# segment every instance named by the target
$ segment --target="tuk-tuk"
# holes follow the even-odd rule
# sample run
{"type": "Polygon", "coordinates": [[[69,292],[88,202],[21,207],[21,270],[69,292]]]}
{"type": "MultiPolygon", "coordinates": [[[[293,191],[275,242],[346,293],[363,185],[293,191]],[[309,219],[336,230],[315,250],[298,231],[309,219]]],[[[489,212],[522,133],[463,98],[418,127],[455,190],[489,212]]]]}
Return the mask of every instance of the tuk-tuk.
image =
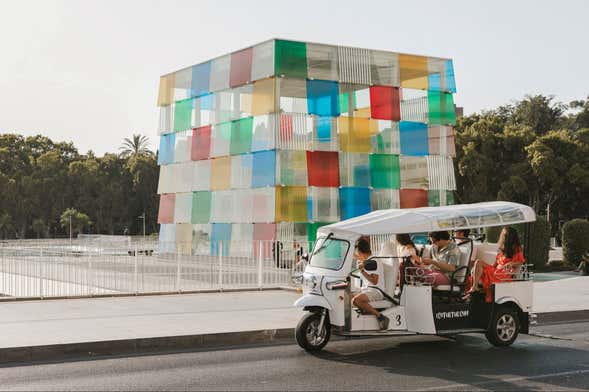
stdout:
{"type": "MultiPolygon", "coordinates": [[[[320,228],[306,267],[300,279],[303,295],[294,304],[307,311],[296,327],[295,334],[297,343],[307,351],[321,350],[329,341],[331,334],[349,337],[372,336],[376,337],[426,334],[450,337],[466,333],[484,333],[490,343],[496,346],[510,346],[520,333],[527,333],[536,316],[532,314],[533,282],[525,264],[513,270],[509,277],[491,286],[491,296],[475,295],[465,298],[466,284],[475,257],[493,265],[497,251],[497,245],[478,243],[470,239],[457,242],[460,253],[459,266],[449,275],[450,285],[434,286],[417,271],[399,279],[401,257],[397,256],[393,242],[394,234],[406,233],[410,234],[512,225],[535,221],[535,213],[530,207],[516,203],[499,201],[451,206],[380,210],[320,228]],[[371,306],[390,319],[388,329],[380,330],[376,316],[364,314],[352,304],[352,291],[359,278],[355,273],[354,246],[360,237],[367,237],[382,250],[370,259],[382,264],[384,279],[383,300],[371,302],[371,306]]],[[[425,245],[421,251],[427,253],[432,245],[425,245]]],[[[407,267],[410,262],[402,262],[407,267]]]]}

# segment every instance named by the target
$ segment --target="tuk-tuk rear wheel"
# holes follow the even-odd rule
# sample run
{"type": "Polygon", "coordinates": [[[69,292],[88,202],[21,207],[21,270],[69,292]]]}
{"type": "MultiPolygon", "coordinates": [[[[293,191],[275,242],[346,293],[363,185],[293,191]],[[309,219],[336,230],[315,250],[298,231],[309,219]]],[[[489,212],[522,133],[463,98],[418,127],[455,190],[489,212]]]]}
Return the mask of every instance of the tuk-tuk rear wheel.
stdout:
{"type": "Polygon", "coordinates": [[[494,313],[486,333],[487,340],[494,346],[503,347],[511,345],[517,338],[520,330],[520,322],[517,311],[511,307],[507,306],[500,306],[494,313]]]}
{"type": "Polygon", "coordinates": [[[307,351],[319,351],[328,343],[331,333],[331,328],[328,315],[325,316],[322,331],[318,331],[321,320],[322,313],[318,312],[308,312],[299,322],[295,331],[295,337],[298,344],[307,351]]]}

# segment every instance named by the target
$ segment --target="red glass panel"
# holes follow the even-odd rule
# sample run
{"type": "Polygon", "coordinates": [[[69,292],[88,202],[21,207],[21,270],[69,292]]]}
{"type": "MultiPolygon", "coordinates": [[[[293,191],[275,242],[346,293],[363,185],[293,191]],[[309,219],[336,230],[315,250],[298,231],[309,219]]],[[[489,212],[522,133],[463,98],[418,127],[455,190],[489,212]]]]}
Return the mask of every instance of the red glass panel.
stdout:
{"type": "Polygon", "coordinates": [[[258,259],[261,250],[264,258],[272,257],[272,246],[275,245],[271,242],[274,241],[276,237],[276,224],[272,223],[255,223],[253,231],[253,240],[254,257],[258,259]]]}
{"type": "Polygon", "coordinates": [[[162,194],[160,197],[160,202],[158,216],[158,224],[169,224],[174,223],[175,196],[175,194],[162,194]]]}
{"type": "Polygon", "coordinates": [[[428,193],[426,190],[418,189],[400,189],[400,208],[409,208],[428,207],[428,193]]]}
{"type": "Polygon", "coordinates": [[[293,130],[293,116],[288,114],[280,114],[280,131],[279,138],[282,143],[288,143],[292,140],[293,130]]]}
{"type": "Polygon", "coordinates": [[[377,119],[400,121],[400,99],[399,88],[386,86],[370,86],[370,93],[371,118],[377,119]]]}
{"type": "Polygon", "coordinates": [[[322,151],[307,151],[308,186],[329,187],[339,187],[339,167],[338,152],[322,151]]]}
{"type": "Polygon", "coordinates": [[[231,54],[230,82],[230,87],[234,87],[246,84],[246,83],[250,82],[252,65],[253,48],[248,48],[241,51],[231,54]]]}
{"type": "Polygon", "coordinates": [[[201,160],[208,159],[210,154],[211,136],[211,125],[199,128],[193,130],[192,136],[191,153],[191,160],[201,160]]]}

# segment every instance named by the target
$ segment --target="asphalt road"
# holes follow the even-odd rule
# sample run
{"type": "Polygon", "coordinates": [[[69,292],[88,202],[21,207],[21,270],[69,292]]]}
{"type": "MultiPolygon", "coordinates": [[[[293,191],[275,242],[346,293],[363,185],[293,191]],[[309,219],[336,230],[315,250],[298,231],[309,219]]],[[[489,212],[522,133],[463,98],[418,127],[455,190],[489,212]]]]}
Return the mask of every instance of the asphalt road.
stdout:
{"type": "Polygon", "coordinates": [[[589,323],[569,323],[537,327],[531,332],[541,336],[521,336],[512,347],[501,349],[490,346],[482,335],[464,335],[455,341],[434,337],[385,338],[331,342],[321,354],[309,355],[294,345],[269,346],[201,352],[188,352],[124,358],[113,357],[62,363],[28,364],[0,368],[0,390],[306,390],[512,390],[570,390],[589,389],[589,323]]]}

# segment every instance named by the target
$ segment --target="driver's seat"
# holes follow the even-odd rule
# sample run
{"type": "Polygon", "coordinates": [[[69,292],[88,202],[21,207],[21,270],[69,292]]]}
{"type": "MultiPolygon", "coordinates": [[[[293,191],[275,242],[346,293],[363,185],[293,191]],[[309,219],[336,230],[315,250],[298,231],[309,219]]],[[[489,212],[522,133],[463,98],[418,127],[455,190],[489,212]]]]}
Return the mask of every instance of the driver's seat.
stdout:
{"type": "MultiPolygon", "coordinates": [[[[378,263],[382,263],[383,267],[385,294],[392,298],[396,287],[399,270],[399,260],[395,258],[389,258],[385,256],[396,256],[396,252],[395,248],[391,242],[387,241],[383,246],[378,256],[375,258],[378,263]]],[[[382,300],[370,302],[370,305],[377,309],[385,309],[396,305],[386,298],[382,300]]]]}

